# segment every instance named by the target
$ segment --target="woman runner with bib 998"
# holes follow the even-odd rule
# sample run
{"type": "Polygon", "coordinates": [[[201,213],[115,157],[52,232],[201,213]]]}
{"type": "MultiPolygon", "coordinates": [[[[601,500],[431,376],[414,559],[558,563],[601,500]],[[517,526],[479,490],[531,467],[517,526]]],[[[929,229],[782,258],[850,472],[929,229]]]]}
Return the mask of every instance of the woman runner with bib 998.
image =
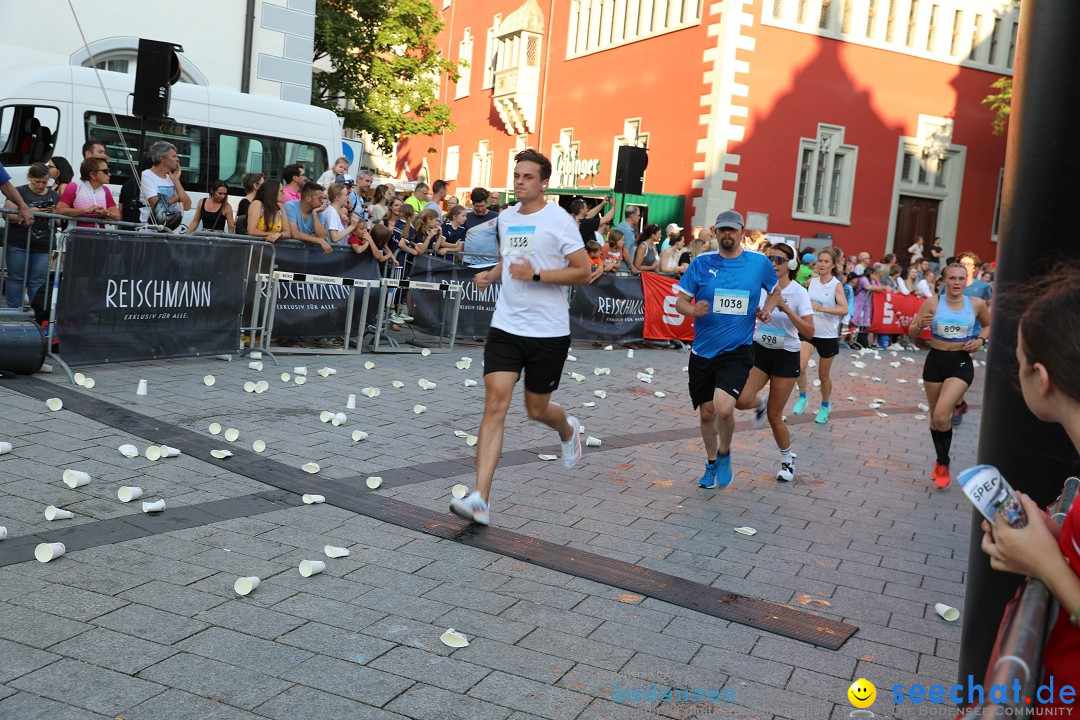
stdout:
{"type": "Polygon", "coordinates": [[[937,458],[933,467],[932,476],[937,489],[945,489],[950,482],[949,467],[949,455],[952,439],[951,412],[973,380],[972,354],[984,345],[990,332],[990,309],[982,299],[965,296],[963,292],[967,282],[967,269],[959,263],[952,263],[943,272],[944,294],[925,300],[909,329],[909,336],[916,338],[924,328],[931,328],[931,348],[926,359],[922,376],[931,414],[930,427],[937,458]],[[977,321],[981,328],[978,334],[973,333],[977,321]]]}
{"type": "Polygon", "coordinates": [[[791,448],[791,434],[783,418],[783,411],[800,371],[800,335],[812,335],[814,316],[808,291],[795,281],[799,265],[794,249],[786,243],[778,243],[770,248],[767,254],[777,274],[781,298],[767,323],[758,322],[754,335],[754,363],[736,408],[755,410],[754,428],[763,427],[766,415],[780,454],[781,467],[775,479],[789,483],[794,480],[795,464],[791,448]],[[767,382],[769,386],[768,400],[758,399],[757,394],[767,382]]]}

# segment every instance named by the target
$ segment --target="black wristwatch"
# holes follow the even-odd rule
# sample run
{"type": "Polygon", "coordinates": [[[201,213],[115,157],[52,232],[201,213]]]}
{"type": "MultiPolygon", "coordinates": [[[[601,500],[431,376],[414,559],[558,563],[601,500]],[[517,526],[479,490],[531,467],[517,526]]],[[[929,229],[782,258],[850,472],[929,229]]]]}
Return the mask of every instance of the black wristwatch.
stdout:
{"type": "Polygon", "coordinates": [[[541,282],[541,278],[540,273],[539,271],[534,273],[533,278],[532,277],[533,282],[541,282]]]}

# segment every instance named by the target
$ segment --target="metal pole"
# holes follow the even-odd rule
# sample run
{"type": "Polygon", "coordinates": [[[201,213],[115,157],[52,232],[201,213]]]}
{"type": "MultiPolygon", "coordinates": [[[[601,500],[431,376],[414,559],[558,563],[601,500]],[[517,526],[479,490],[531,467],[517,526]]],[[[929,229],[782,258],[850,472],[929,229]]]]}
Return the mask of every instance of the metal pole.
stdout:
{"type": "MultiPolygon", "coordinates": [[[[996,288],[999,295],[1045,272],[1052,260],[1080,257],[1080,245],[1070,240],[1080,208],[1080,144],[1074,141],[1076,117],[1080,116],[1080,96],[1073,90],[1076,68],[1080,66],[1080,43],[1075,42],[1075,29],[1080,26],[1080,4],[1074,0],[1024,0],[1021,4],[1001,211],[996,288]]],[[[989,352],[978,457],[980,462],[996,465],[1015,487],[1045,506],[1058,494],[1060,479],[1072,473],[1075,454],[1062,428],[1040,422],[1027,410],[1015,379],[1016,315],[1002,310],[1002,300],[995,308],[989,352]]],[[[987,557],[979,550],[982,534],[978,512],[973,512],[959,671],[960,682],[965,683],[968,675],[984,678],[1003,609],[1021,581],[1019,576],[991,571],[987,557]]]]}

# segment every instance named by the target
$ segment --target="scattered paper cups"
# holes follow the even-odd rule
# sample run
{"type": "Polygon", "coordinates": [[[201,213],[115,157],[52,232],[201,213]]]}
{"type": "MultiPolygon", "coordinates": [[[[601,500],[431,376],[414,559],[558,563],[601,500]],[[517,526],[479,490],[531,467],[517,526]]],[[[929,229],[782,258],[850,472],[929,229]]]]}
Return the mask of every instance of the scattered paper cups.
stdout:
{"type": "Polygon", "coordinates": [[[325,570],[325,562],[316,560],[303,560],[299,566],[299,572],[304,578],[321,573],[325,570]]]}
{"type": "Polygon", "coordinates": [[[371,361],[366,361],[364,364],[364,368],[370,370],[374,368],[375,367],[375,363],[371,361]]]}
{"type": "Polygon", "coordinates": [[[222,427],[219,423],[213,422],[208,427],[208,431],[213,435],[218,435],[222,431],[222,427]]]}
{"type": "Polygon", "coordinates": [[[577,357],[571,354],[568,354],[566,360],[570,362],[575,362],[577,361],[577,357]]]}
{"type": "Polygon", "coordinates": [[[121,486],[117,492],[118,499],[123,503],[128,503],[134,500],[141,498],[143,494],[143,490],[141,487],[131,486],[121,486]]]}
{"type": "Polygon", "coordinates": [[[469,493],[469,489],[466,485],[458,483],[454,485],[451,490],[452,496],[458,499],[462,499],[466,497],[469,493]]]}
{"type": "Polygon", "coordinates": [[[292,378],[289,372],[284,372],[280,374],[280,378],[282,382],[290,382],[292,378]]]}
{"type": "Polygon", "coordinates": [[[338,558],[350,556],[350,551],[346,548],[342,547],[338,547],[327,545],[324,548],[325,555],[330,558],[338,558]]]}
{"type": "Polygon", "coordinates": [[[63,474],[63,481],[68,487],[72,489],[89,484],[91,480],[90,476],[86,472],[70,469],[66,469],[63,474]]]}
{"type": "Polygon", "coordinates": [[[445,645],[455,648],[468,647],[469,643],[466,637],[451,627],[440,636],[440,641],[445,645]]]}
{"type": "Polygon", "coordinates": [[[334,415],[331,421],[334,426],[340,426],[344,425],[347,421],[347,417],[345,413],[339,412],[334,415]]]}
{"type": "Polygon", "coordinates": [[[404,387],[404,382],[397,380],[395,380],[391,383],[394,388],[400,389],[404,387]]]}
{"type": "Polygon", "coordinates": [[[364,440],[368,438],[368,433],[364,431],[358,430],[354,430],[351,435],[353,442],[359,442],[364,440]]]}
{"type": "Polygon", "coordinates": [[[583,407],[595,407],[596,403],[592,401],[588,401],[590,402],[584,402],[582,403],[583,407]]]}
{"type": "Polygon", "coordinates": [[[412,411],[416,414],[421,414],[426,411],[427,407],[421,404],[415,404],[412,411]]]}
{"type": "Polygon", "coordinates": [[[356,398],[355,394],[349,394],[347,400],[346,405],[346,409],[352,410],[356,408],[356,398]]]}
{"type": "Polygon", "coordinates": [[[76,372],[73,376],[73,380],[75,384],[79,386],[83,386],[87,377],[81,372],[76,372]]]}
{"type": "Polygon", "coordinates": [[[147,395],[147,381],[144,379],[140,379],[137,387],[136,394],[142,396],[147,395]]]}
{"type": "Polygon", "coordinates": [[[425,357],[430,356],[431,352],[429,348],[423,348],[421,351],[421,355],[425,357]]]}
{"type": "Polygon", "coordinates": [[[248,393],[253,393],[255,390],[256,383],[252,381],[248,381],[244,383],[243,390],[248,393]]]}
{"type": "Polygon", "coordinates": [[[949,622],[952,622],[958,619],[960,615],[960,610],[942,603],[935,603],[935,610],[940,617],[949,622]]]}
{"type": "Polygon", "coordinates": [[[633,358],[634,356],[634,350],[632,349],[628,349],[627,352],[627,358],[633,358]]]}
{"type": "Polygon", "coordinates": [[[598,390],[594,391],[594,396],[598,398],[602,399],[606,398],[607,393],[603,390],[598,390]]]}
{"type": "Polygon", "coordinates": [[[161,452],[161,457],[177,457],[181,455],[181,451],[177,448],[172,447],[165,444],[159,445],[161,452]]]}
{"type": "Polygon", "coordinates": [[[382,483],[382,477],[378,476],[371,476],[366,479],[366,484],[369,489],[376,489],[380,487],[382,483]]]}
{"type": "Polygon", "coordinates": [[[608,351],[612,351],[613,349],[613,345],[607,345],[605,346],[604,346],[603,350],[608,351]]]}
{"type": "Polygon", "coordinates": [[[45,511],[45,516],[48,521],[51,521],[65,519],[69,519],[73,517],[74,513],[56,507],[50,504],[45,511]]]}
{"type": "Polygon", "coordinates": [[[209,386],[207,387],[213,386],[216,382],[215,376],[211,375],[205,375],[203,379],[204,385],[209,386]]]}
{"type": "Polygon", "coordinates": [[[34,553],[37,560],[42,563],[46,563],[65,554],[67,549],[63,543],[55,542],[57,543],[42,543],[37,545],[34,553]]]}
{"type": "Polygon", "coordinates": [[[255,440],[252,444],[252,448],[254,452],[258,453],[262,453],[266,449],[266,445],[265,441],[261,440],[255,440]]]}
{"type": "Polygon", "coordinates": [[[156,501],[152,502],[143,501],[142,506],[142,513],[155,513],[164,511],[165,507],[165,502],[162,498],[156,501]]]}
{"type": "Polygon", "coordinates": [[[3,526],[0,526],[0,540],[2,540],[6,538],[8,533],[7,528],[3,526]]]}
{"type": "Polygon", "coordinates": [[[301,466],[301,469],[311,474],[317,474],[320,470],[320,464],[313,462],[309,462],[301,466]]]}
{"type": "Polygon", "coordinates": [[[252,576],[238,578],[234,583],[234,591],[241,596],[245,596],[249,594],[259,586],[261,582],[260,577],[252,576]]]}
{"type": "Polygon", "coordinates": [[[661,399],[666,397],[665,393],[661,391],[654,391],[654,396],[661,399]]]}
{"type": "Polygon", "coordinates": [[[304,494],[302,497],[303,502],[306,504],[320,504],[325,502],[325,497],[321,495],[313,494],[304,494]]]}
{"type": "Polygon", "coordinates": [[[83,383],[83,387],[86,389],[91,389],[96,386],[96,382],[94,378],[88,376],[83,383]]]}
{"type": "Polygon", "coordinates": [[[299,367],[294,367],[293,374],[299,376],[307,376],[307,366],[301,366],[299,367]]]}
{"type": "Polygon", "coordinates": [[[306,383],[306,377],[304,376],[295,376],[294,381],[295,385],[302,385],[306,383]]]}
{"type": "Polygon", "coordinates": [[[326,423],[330,422],[334,417],[334,413],[327,411],[322,411],[320,414],[320,418],[321,422],[326,423]]]}
{"type": "Polygon", "coordinates": [[[427,380],[421,377],[418,382],[419,386],[425,391],[432,390],[436,388],[436,383],[427,380]]]}
{"type": "Polygon", "coordinates": [[[468,368],[469,366],[468,364],[462,361],[458,361],[455,363],[455,367],[460,370],[464,370],[468,368]]]}
{"type": "Polygon", "coordinates": [[[63,406],[62,400],[58,398],[50,398],[45,401],[47,408],[51,411],[59,411],[63,406]]]}
{"type": "Polygon", "coordinates": [[[261,380],[255,383],[255,393],[260,394],[265,392],[269,388],[269,384],[266,380],[261,380]]]}
{"type": "Polygon", "coordinates": [[[586,445],[592,447],[597,447],[601,446],[601,440],[598,438],[592,436],[588,436],[586,440],[586,445]]]}
{"type": "Polygon", "coordinates": [[[162,456],[160,446],[151,445],[147,447],[144,454],[147,459],[153,461],[157,461],[162,456]]]}
{"type": "Polygon", "coordinates": [[[476,380],[470,379],[465,379],[463,383],[464,387],[476,387],[478,384],[476,380]]]}
{"type": "Polygon", "coordinates": [[[380,396],[380,390],[375,387],[367,387],[362,389],[361,393],[366,397],[370,398],[374,398],[380,396]]]}
{"type": "Polygon", "coordinates": [[[11,443],[5,442],[0,442],[0,455],[6,454],[11,452],[12,448],[11,443]]]}
{"type": "Polygon", "coordinates": [[[239,431],[234,428],[230,428],[224,431],[224,438],[230,442],[234,442],[238,439],[239,435],[239,431]]]}
{"type": "Polygon", "coordinates": [[[263,370],[263,364],[261,360],[255,360],[248,363],[248,368],[257,371],[263,370]]]}
{"type": "Polygon", "coordinates": [[[253,360],[261,360],[262,356],[262,355],[261,351],[252,351],[249,355],[249,357],[253,360]]]}
{"type": "Polygon", "coordinates": [[[538,458],[543,461],[552,461],[558,459],[558,455],[548,454],[538,454],[538,458]]]}
{"type": "Polygon", "coordinates": [[[210,451],[211,456],[218,459],[224,459],[232,456],[233,454],[231,451],[223,449],[215,449],[210,451]]]}
{"type": "Polygon", "coordinates": [[[472,435],[468,435],[465,439],[468,446],[472,447],[478,445],[478,436],[472,435]]]}

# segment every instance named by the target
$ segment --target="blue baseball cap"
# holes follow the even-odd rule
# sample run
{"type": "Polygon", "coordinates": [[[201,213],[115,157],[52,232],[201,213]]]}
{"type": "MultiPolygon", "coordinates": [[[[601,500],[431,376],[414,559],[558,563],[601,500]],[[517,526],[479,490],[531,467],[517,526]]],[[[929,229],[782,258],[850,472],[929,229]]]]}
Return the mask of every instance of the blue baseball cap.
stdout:
{"type": "Polygon", "coordinates": [[[815,256],[810,253],[805,253],[802,257],[802,261],[805,265],[815,261],[815,256]]]}

